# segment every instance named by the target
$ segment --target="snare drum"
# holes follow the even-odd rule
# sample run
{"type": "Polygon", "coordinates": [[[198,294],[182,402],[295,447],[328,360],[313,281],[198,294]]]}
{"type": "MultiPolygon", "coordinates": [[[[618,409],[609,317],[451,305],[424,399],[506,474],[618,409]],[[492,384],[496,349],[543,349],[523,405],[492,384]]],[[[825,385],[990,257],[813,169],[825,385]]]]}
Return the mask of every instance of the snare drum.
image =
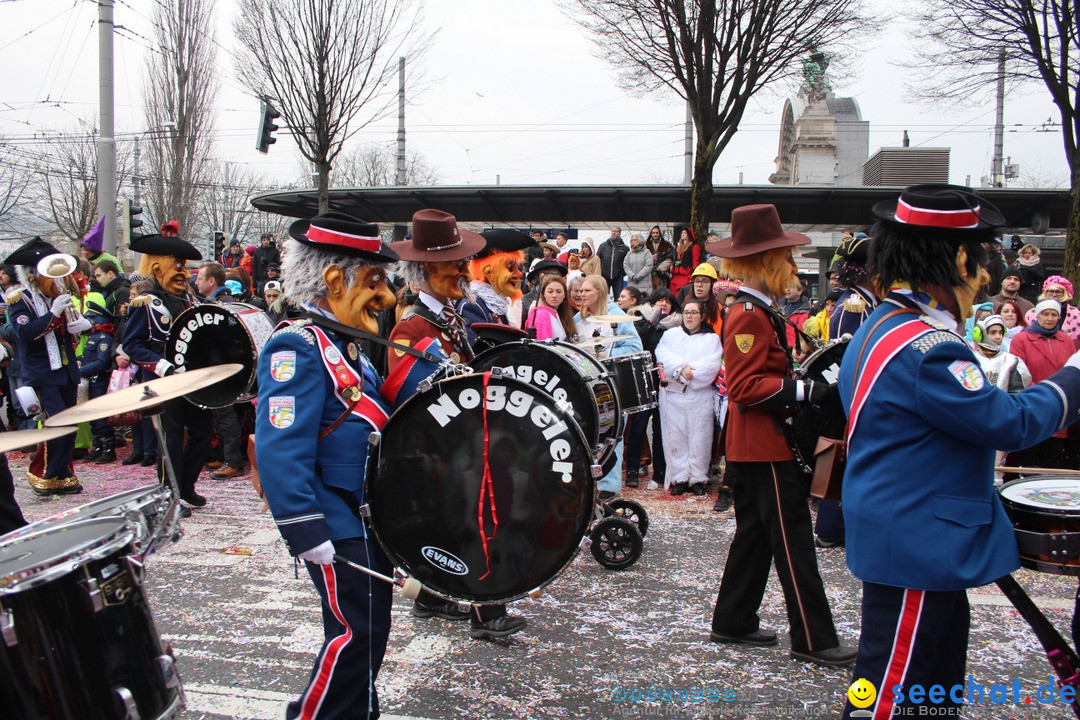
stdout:
{"type": "Polygon", "coordinates": [[[196,369],[230,363],[240,363],[244,368],[234,375],[208,387],[193,391],[184,397],[201,408],[218,409],[237,403],[250,400],[257,395],[257,359],[275,327],[267,314],[258,308],[244,303],[204,303],[187,309],[178,315],[166,339],[164,357],[179,369],[196,369]]]}
{"type": "Polygon", "coordinates": [[[132,528],[120,518],[99,518],[57,525],[0,543],[0,697],[4,697],[4,716],[16,718],[159,719],[176,717],[184,703],[179,677],[170,653],[164,650],[142,588],[141,564],[131,558],[132,528]]]}
{"type": "MultiPolygon", "coordinates": [[[[847,425],[847,418],[838,392],[828,393],[820,404],[799,403],[791,422],[795,443],[804,462],[812,463],[819,437],[844,439],[847,425]]],[[[795,372],[796,377],[836,385],[841,363],[851,337],[846,335],[816,350],[809,355],[795,372]]]]}
{"type": "Polygon", "coordinates": [[[595,486],[589,470],[593,462],[586,440],[568,410],[541,389],[493,371],[489,374],[472,374],[441,380],[429,391],[416,394],[390,417],[370,458],[365,482],[366,504],[364,510],[378,540],[393,562],[429,589],[445,597],[473,603],[498,603],[520,598],[547,584],[572,561],[592,518],[595,486]]]}
{"type": "Polygon", "coordinates": [[[611,375],[623,414],[628,414],[651,409],[657,407],[657,389],[659,385],[658,371],[651,352],[637,352],[630,354],[603,358],[601,362],[611,375]]]}
{"type": "Polygon", "coordinates": [[[65,524],[93,518],[121,518],[129,521],[133,532],[132,549],[136,557],[141,560],[166,545],[179,540],[182,532],[174,514],[168,527],[163,527],[170,503],[170,491],[159,482],[110,496],[103,499],[66,510],[13,531],[0,537],[0,543],[40,532],[57,524],[65,524]],[[160,531],[161,537],[154,538],[160,531]]]}
{"type": "Polygon", "coordinates": [[[1000,490],[1001,501],[1014,527],[1022,564],[1029,568],[1057,574],[1080,575],[1080,478],[1063,476],[1046,475],[1030,477],[1006,483],[1000,490]]]}
{"type": "Polygon", "coordinates": [[[499,368],[506,374],[542,390],[568,409],[593,449],[593,457],[601,465],[613,454],[616,442],[621,438],[619,398],[603,365],[589,353],[571,344],[551,340],[540,342],[526,340],[503,344],[477,355],[469,365],[479,372],[499,368]]]}

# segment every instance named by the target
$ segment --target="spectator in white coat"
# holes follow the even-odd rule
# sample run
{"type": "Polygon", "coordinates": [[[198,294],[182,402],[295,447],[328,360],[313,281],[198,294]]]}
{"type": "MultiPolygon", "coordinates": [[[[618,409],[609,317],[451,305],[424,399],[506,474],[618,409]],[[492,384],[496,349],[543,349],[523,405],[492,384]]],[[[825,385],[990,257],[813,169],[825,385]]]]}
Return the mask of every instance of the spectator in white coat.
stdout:
{"type": "Polygon", "coordinates": [[[703,321],[703,304],[694,298],[684,304],[681,326],[664,333],[656,349],[657,363],[663,367],[659,400],[666,467],[665,489],[669,487],[672,495],[681,495],[689,490],[696,496],[704,496],[710,463],[713,427],[713,402],[714,384],[721,367],[723,352],[721,341],[709,324],[703,321]]]}

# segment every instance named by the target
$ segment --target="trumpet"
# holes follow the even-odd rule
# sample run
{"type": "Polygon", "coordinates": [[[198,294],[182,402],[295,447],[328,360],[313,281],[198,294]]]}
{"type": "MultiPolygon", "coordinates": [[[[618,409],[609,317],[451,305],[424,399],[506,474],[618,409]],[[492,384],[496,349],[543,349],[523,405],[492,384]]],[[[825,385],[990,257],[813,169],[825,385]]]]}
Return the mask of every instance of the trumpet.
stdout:
{"type": "MultiPolygon", "coordinates": [[[[50,278],[56,283],[63,280],[64,289],[72,295],[81,299],[82,295],[81,289],[71,276],[79,267],[74,257],[64,253],[53,253],[42,258],[37,263],[36,270],[38,275],[50,278]]],[[[82,315],[76,308],[67,308],[65,312],[65,320],[69,323],[82,319],[82,315]]]]}

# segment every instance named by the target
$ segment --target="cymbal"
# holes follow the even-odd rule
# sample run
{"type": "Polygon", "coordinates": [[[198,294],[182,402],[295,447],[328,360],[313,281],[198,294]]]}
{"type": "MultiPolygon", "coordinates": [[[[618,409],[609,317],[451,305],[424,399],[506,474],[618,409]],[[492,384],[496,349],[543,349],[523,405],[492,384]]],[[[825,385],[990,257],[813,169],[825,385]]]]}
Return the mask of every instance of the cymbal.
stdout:
{"type": "Polygon", "coordinates": [[[574,345],[582,347],[609,346],[624,340],[629,340],[634,337],[630,335],[605,335],[600,336],[596,336],[577,341],[574,345]]]}
{"type": "Polygon", "coordinates": [[[626,322],[633,322],[641,318],[628,315],[591,315],[584,320],[588,322],[616,324],[626,322]]]}
{"type": "Polygon", "coordinates": [[[75,432],[78,428],[72,427],[37,429],[4,432],[0,433],[0,452],[4,452],[49,441],[75,432]]]}
{"type": "Polygon", "coordinates": [[[73,425],[131,411],[149,409],[162,403],[216,383],[233,375],[243,369],[243,364],[232,363],[189,370],[131,386],[122,390],[98,397],[67,409],[48,418],[44,423],[49,427],[73,425]]]}

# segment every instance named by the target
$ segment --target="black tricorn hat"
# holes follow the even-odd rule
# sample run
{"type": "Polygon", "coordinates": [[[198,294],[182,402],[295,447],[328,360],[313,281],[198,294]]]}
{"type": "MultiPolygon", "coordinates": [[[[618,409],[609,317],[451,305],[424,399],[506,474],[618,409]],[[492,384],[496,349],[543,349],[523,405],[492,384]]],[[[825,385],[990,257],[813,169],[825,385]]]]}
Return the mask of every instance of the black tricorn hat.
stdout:
{"type": "Polygon", "coordinates": [[[38,261],[49,255],[60,253],[55,247],[40,237],[35,237],[18,248],[3,260],[3,264],[21,266],[36,267],[38,261]]]}
{"type": "Polygon", "coordinates": [[[130,250],[144,254],[173,257],[186,260],[202,260],[202,254],[190,243],[177,236],[165,236],[158,234],[151,234],[137,237],[132,239],[129,244],[130,250]]]}
{"type": "Polygon", "coordinates": [[[961,237],[970,233],[995,229],[1005,224],[1005,219],[998,209],[966,187],[947,184],[922,184],[906,187],[896,201],[883,201],[874,205],[873,214],[883,222],[894,228],[924,228],[939,231],[946,235],[961,237]]]}
{"type": "Polygon", "coordinates": [[[557,271],[562,277],[566,277],[568,273],[567,266],[554,260],[540,260],[534,263],[532,267],[528,272],[527,279],[530,283],[535,281],[541,272],[552,270],[557,271]]]}
{"type": "Polygon", "coordinates": [[[83,314],[87,316],[97,315],[105,318],[109,320],[115,319],[115,317],[105,306],[93,301],[87,301],[83,314]]]}
{"type": "Polygon", "coordinates": [[[366,222],[348,214],[336,211],[327,211],[308,220],[299,220],[290,225],[288,232],[292,238],[305,245],[325,250],[329,252],[379,262],[394,262],[400,259],[397,253],[382,242],[378,225],[366,222]]]}
{"type": "Polygon", "coordinates": [[[517,230],[509,229],[491,229],[480,232],[487,244],[483,251],[479,253],[478,257],[484,257],[496,253],[520,251],[537,244],[529,235],[517,230]]]}

